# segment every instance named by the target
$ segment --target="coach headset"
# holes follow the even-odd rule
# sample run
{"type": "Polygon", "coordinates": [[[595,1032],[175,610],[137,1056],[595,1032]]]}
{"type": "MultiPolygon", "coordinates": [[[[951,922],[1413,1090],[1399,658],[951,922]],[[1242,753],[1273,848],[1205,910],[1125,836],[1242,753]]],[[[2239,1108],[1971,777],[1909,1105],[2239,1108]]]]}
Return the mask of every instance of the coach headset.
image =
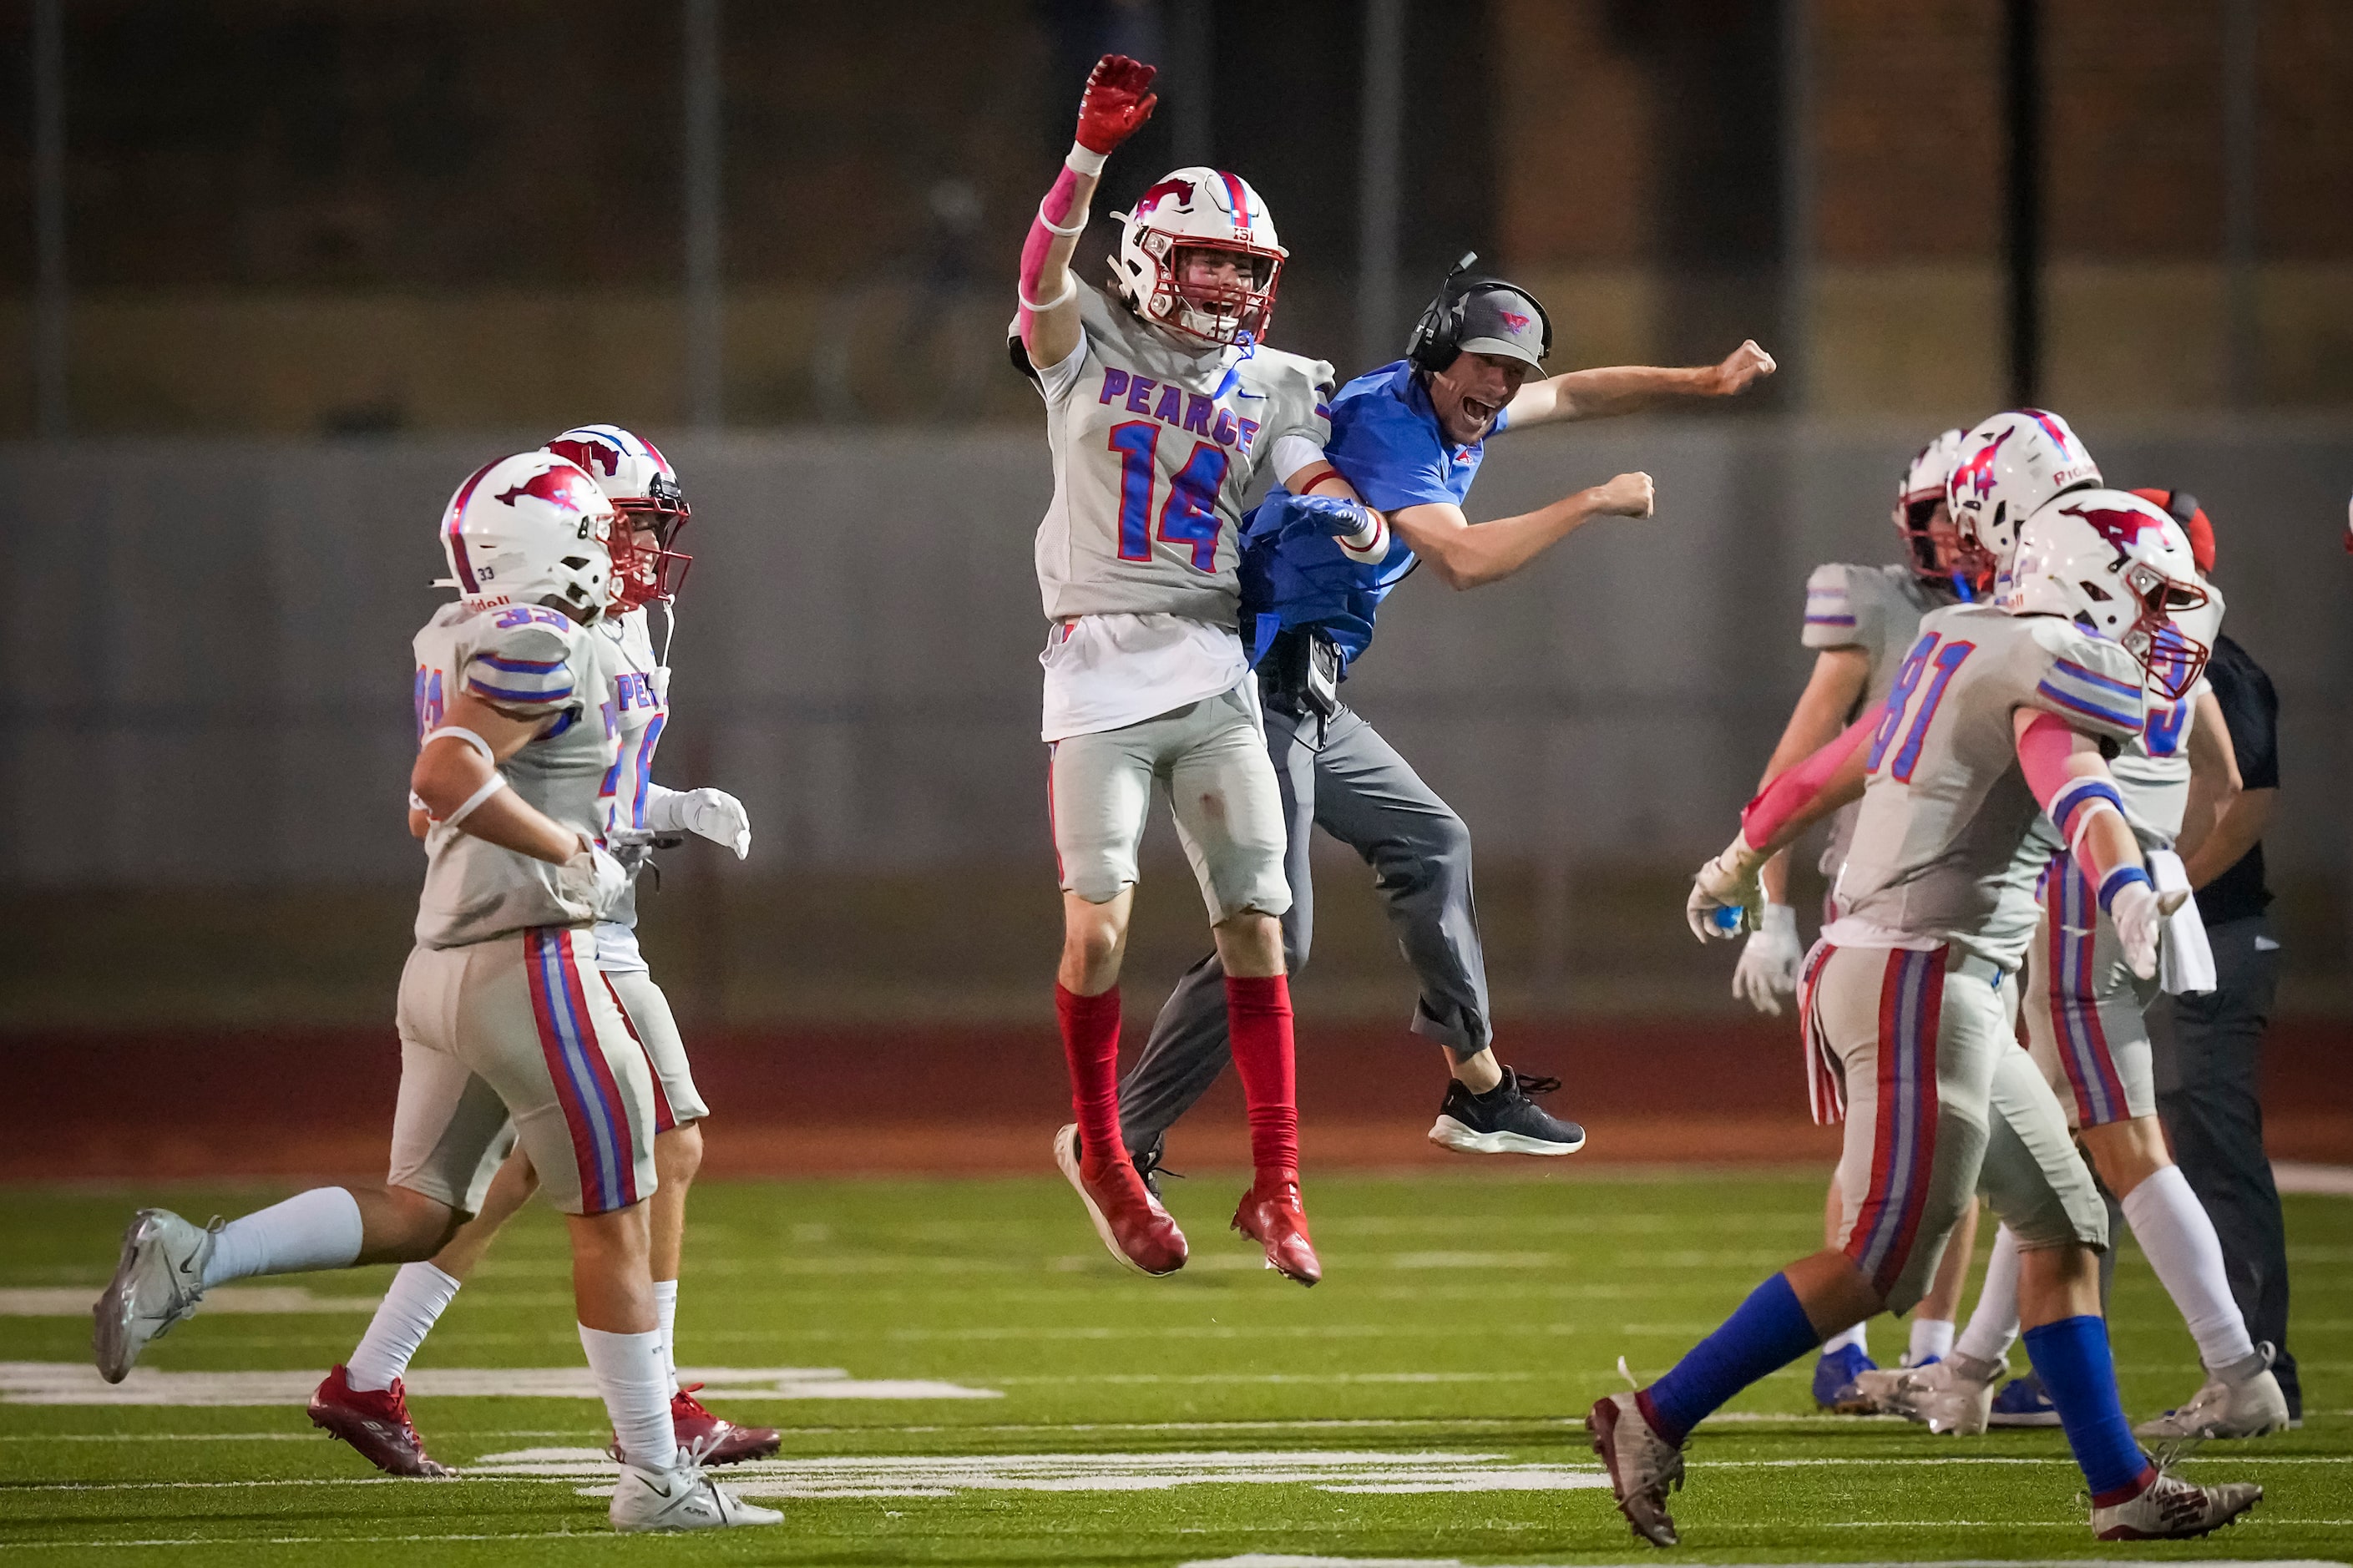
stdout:
{"type": "Polygon", "coordinates": [[[1416,368],[1429,374],[1441,373],[1458,358],[1469,299],[1480,293],[1507,290],[1528,301],[1544,327],[1539,359],[1548,358],[1554,341],[1553,326],[1546,308],[1527,290],[1493,275],[1469,271],[1478,259],[1476,251],[1466,252],[1448,273],[1437,296],[1427,306],[1412,330],[1405,355],[1416,368]]]}

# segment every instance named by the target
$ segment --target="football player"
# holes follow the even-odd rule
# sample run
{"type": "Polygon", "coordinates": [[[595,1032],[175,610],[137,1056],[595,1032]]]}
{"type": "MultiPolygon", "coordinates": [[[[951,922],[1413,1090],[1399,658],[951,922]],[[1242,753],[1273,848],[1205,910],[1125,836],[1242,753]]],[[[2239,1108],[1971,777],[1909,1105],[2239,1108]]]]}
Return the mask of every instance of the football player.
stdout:
{"type": "MultiPolygon", "coordinates": [[[[649,605],[672,616],[676,588],[691,559],[672,548],[691,512],[673,468],[652,444],[616,426],[588,426],[565,432],[544,448],[589,472],[615,508],[612,603],[593,626],[596,648],[608,659],[619,756],[606,783],[609,824],[604,839],[629,870],[629,887],[596,931],[596,965],[654,1068],[654,1163],[659,1184],[650,1200],[650,1267],[665,1363],[675,1381],[674,1331],[686,1194],[702,1158],[701,1121],[706,1115],[668,998],[652,978],[637,940],[635,891],[652,837],[691,831],[745,856],[749,846],[749,817],[734,796],[715,789],[673,791],[652,782],[651,763],[669,719],[669,637],[657,656],[649,626],[649,605]]],[[[433,1259],[404,1265],[348,1362],[331,1372],[309,1402],[310,1418],[390,1474],[431,1477],[449,1472],[427,1454],[406,1407],[403,1377],[412,1358],[500,1229],[537,1185],[528,1155],[519,1150],[501,1165],[479,1212],[433,1259]]],[[[781,1444],[775,1429],[736,1426],[705,1409],[690,1385],[672,1394],[671,1413],[680,1440],[712,1466],[767,1456],[781,1444]]],[[[426,814],[411,808],[411,830],[421,838],[430,828],[426,814]]]]}
{"type": "MultiPolygon", "coordinates": [[[[1964,432],[1946,430],[1915,454],[1901,478],[1892,517],[1905,555],[1896,566],[1823,564],[1809,579],[1800,641],[1817,653],[1812,673],[1758,784],[1760,790],[1884,700],[1924,615],[1937,607],[1980,599],[1990,585],[1990,563],[1961,540],[1947,503],[1946,489],[1964,432]]],[[[1760,927],[1748,937],[1734,975],[1733,991],[1761,1012],[1777,1017],[1796,991],[1803,952],[1788,891],[1789,851],[1768,859],[1760,876],[1767,900],[1760,927]]],[[[1964,1210],[1930,1289],[1914,1312],[1904,1366],[1933,1364],[1951,1348],[1958,1300],[1973,1253],[1977,1217],[1974,1200],[1964,1210]]],[[[1819,1407],[1850,1414],[1868,1414],[1875,1406],[1858,1377],[1876,1369],[1868,1352],[1866,1320],[1825,1341],[1812,1376],[1812,1394],[1819,1407]]],[[[1818,1125],[1834,1124],[1845,1114],[1835,1065],[1819,1058],[1809,1037],[1804,1040],[1810,1110],[1818,1125]]],[[[1819,868],[1832,890],[1838,886],[1857,809],[1852,804],[1834,813],[1819,868]]],[[[1835,1247],[1842,1220],[1842,1177],[1833,1173],[1825,1207],[1825,1243],[1835,1247]]],[[[1824,923],[1836,920],[1834,899],[1825,898],[1824,923]]]]}
{"type": "Polygon", "coordinates": [[[443,515],[442,543],[463,597],[439,610],[415,638],[414,689],[420,735],[410,803],[427,816],[426,881],[397,1005],[403,1063],[389,1176],[382,1189],[320,1188],[209,1229],[162,1209],[141,1210],[126,1232],[117,1272],[94,1309],[95,1359],[109,1382],[121,1381],[149,1342],[192,1314],[209,1288],[236,1279],[432,1258],[476,1212],[501,1162],[518,1141],[550,1201],[568,1217],[579,1336],[611,1418],[623,1467],[608,1515],[618,1531],[690,1530],[779,1522],[782,1517],[712,1485],[678,1442],[649,1268],[648,1199],[656,1188],[654,1070],[596,963],[596,927],[621,900],[628,873],[598,841],[607,826],[606,784],[619,757],[613,685],[595,626],[610,604],[612,506],[584,469],[543,449],[485,465],[459,489],[443,515]]]}
{"type": "Polygon", "coordinates": [[[1662,1546],[1677,1541],[1665,1494],[1683,1479],[1683,1444],[1697,1423],[1739,1391],[1857,1320],[1918,1301],[1966,1199],[1978,1185],[2019,1238],[2024,1338],[2092,1492],[2091,1525],[2097,1539],[2168,1539],[2207,1534],[2260,1501],[2261,1488],[2242,1482],[2200,1488],[2158,1469],[2142,1453],[2122,1415],[2098,1297],[2096,1254],[2106,1246],[2105,1213],[2088,1172],[2071,1153],[2058,1100],[2030,1072],[2024,1103],[1996,1104],[1996,1075],[2019,1056],[2002,989],[2033,938],[2032,832],[2046,814],[2095,879],[2096,897],[2137,975],[2155,973],[2162,919],[2181,899],[2156,889],[2101,752],[2140,733],[2144,682],[2186,659],[2169,617],[2203,602],[2185,537],[2150,507],[2148,526],[2109,533],[2052,508],[2029,521],[1996,604],[1951,605],[1927,615],[1885,703],[1751,802],[1738,837],[1696,877],[1688,914],[1702,938],[1736,934],[1759,901],[1761,861],[1859,789],[1862,802],[1840,891],[1840,917],[1824,934],[1806,975],[1806,1025],[1841,1066],[1850,1099],[1845,1238],[1767,1280],[1722,1327],[1652,1385],[1598,1401],[1587,1420],[1621,1510],[1639,1535],[1662,1546]],[[2121,606],[2117,637],[2102,635],[2111,605],[2121,606]]]}
{"type": "MultiPolygon", "coordinates": [[[[1135,855],[1155,782],[1164,784],[1224,963],[1230,1036],[1249,1108],[1254,1177],[1232,1221],[1286,1278],[1312,1286],[1322,1275],[1300,1199],[1291,1009],[1278,919],[1292,902],[1283,870],[1284,824],[1248,661],[1237,631],[1240,500],[1261,472],[1291,482],[1323,459],[1332,367],[1271,348],[1264,342],[1286,253],[1258,194],[1238,174],[1203,167],[1179,169],[1148,187],[1122,221],[1108,293],[1082,281],[1068,266],[1106,158],[1151,115],[1153,67],[1108,55],[1091,72],[1065,167],[1042,202],[1020,258],[1015,359],[1045,400],[1056,489],[1034,545],[1046,618],[1043,738],[1050,747],[1049,803],[1066,921],[1055,996],[1077,1120],[1056,1135],[1055,1154],[1107,1247],[1134,1268],[1159,1275],[1183,1266],[1187,1242],[1130,1162],[1117,1116],[1118,980],[1137,870],[1135,855]]],[[[1381,521],[1342,487],[1305,500],[1332,532],[1369,544],[1381,521]]]]}
{"type": "MultiPolygon", "coordinates": [[[[2150,1040],[2144,1015],[2160,989],[2157,976],[2137,976],[2092,910],[2096,895],[2067,847],[2053,845],[2037,884],[2042,908],[2023,1006],[2030,1048],[2077,1126],[2082,1144],[2196,1341],[2207,1377],[2189,1403],[2141,1424],[2138,1435],[2159,1439],[2259,1436],[2287,1426],[2288,1405],[2271,1367],[2274,1347],[2253,1342],[2230,1289],[2222,1249],[2211,1220],[2170,1157],[2157,1116],[2150,1040]]],[[[2237,770],[2219,704],[2198,673],[2221,627],[2221,596],[2200,575],[2203,604],[2177,615],[2153,672],[2145,723],[2111,764],[2123,807],[2164,888],[2189,889],[2180,855],[2196,851],[2195,835],[2178,847],[2192,790],[2219,800],[2237,792],[2237,770]]],[[[1990,1425],[2046,1425],[2054,1417],[2045,1398],[2023,1380],[1991,1394],[2017,1325],[2017,1237],[2000,1232],[1979,1302],[1948,1363],[1900,1379],[1885,1390],[1883,1404],[1943,1432],[1978,1433],[1990,1425]]],[[[2046,502],[2046,508],[2120,540],[2147,531],[2172,492],[2122,492],[2078,486],[2046,502]]],[[[2205,931],[2189,903],[2168,921],[2168,990],[2196,988],[2205,931]]],[[[1971,433],[1973,445],[2004,439],[2006,415],[1971,433]]],[[[2109,635],[2117,636],[2121,606],[2102,605],[2092,613],[2109,635]]],[[[2040,427],[2010,433],[2012,450],[2048,437],[2040,427]]]]}

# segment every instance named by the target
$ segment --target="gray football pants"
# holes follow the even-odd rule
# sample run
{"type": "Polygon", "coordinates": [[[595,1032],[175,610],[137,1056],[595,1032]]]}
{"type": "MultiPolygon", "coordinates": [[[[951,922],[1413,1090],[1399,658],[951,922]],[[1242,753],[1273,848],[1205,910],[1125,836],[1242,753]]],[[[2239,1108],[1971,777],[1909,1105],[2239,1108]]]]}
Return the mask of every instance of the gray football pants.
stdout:
{"type": "Polygon", "coordinates": [[[2276,985],[2278,950],[2266,916],[2255,915],[2210,927],[2207,932],[2216,963],[2217,988],[2210,994],[2160,998],[2149,1011],[2158,1110],[2177,1163],[2214,1225],[2222,1247],[2229,1285],[2253,1338],[2278,1347],[2274,1370],[2294,1414],[2303,1409],[2296,1364],[2287,1346],[2289,1279],[2282,1208],[2264,1146],[2258,1082],[2263,1036],[2276,985]]]}
{"type": "MultiPolygon", "coordinates": [[[[1312,948],[1314,903],[1308,853],[1315,826],[1356,850],[1372,869],[1402,952],[1419,977],[1421,994],[1409,1028],[1464,1057],[1486,1048],[1490,1028],[1488,988],[1472,893],[1471,838],[1464,824],[1366,721],[1345,707],[1327,724],[1318,748],[1316,721],[1268,700],[1264,730],[1280,786],[1287,835],[1285,866],[1293,903],[1281,919],[1288,971],[1295,974],[1306,966],[1312,948]]],[[[1123,1135],[1131,1150],[1147,1151],[1213,1084],[1230,1058],[1223,968],[1213,952],[1186,973],[1161,1010],[1141,1057],[1120,1087],[1123,1135]]]]}

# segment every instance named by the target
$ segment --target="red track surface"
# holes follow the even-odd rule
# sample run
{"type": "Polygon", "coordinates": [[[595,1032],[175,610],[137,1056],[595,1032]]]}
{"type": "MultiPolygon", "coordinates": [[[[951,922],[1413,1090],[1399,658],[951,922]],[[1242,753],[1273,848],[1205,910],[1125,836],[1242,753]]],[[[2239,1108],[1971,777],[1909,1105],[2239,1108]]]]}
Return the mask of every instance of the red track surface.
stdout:
{"type": "MultiPolygon", "coordinates": [[[[381,1179],[398,1070],[398,1047],[385,1031],[34,1035],[0,1037],[0,1068],[18,1091],[0,1099],[0,1180],[343,1175],[381,1179]]],[[[691,1041],[699,1083],[711,1104],[706,1173],[717,1175],[1029,1172],[1051,1169],[1046,1145],[1068,1106],[1060,1054],[1050,1029],[862,1026],[783,1032],[702,1034],[691,1041]]],[[[1592,1139],[1578,1161],[1831,1161],[1836,1139],[1807,1120],[1794,1030],[1785,1022],[1738,1019],[1505,1025],[1506,1059],[1568,1080],[1553,1105],[1588,1125],[1592,1139]]],[[[1438,1049],[1397,1029],[1308,1026],[1299,1045],[1304,1152],[1312,1166],[1465,1163],[1423,1141],[1441,1089],[1438,1049]]],[[[2269,1042],[2265,1089],[2269,1141],[2274,1157],[2353,1162],[2353,1029],[2331,1021],[2275,1026],[2269,1042]]],[[[1230,1073],[1170,1141],[1177,1169],[1247,1163],[1240,1094],[1230,1073]]]]}

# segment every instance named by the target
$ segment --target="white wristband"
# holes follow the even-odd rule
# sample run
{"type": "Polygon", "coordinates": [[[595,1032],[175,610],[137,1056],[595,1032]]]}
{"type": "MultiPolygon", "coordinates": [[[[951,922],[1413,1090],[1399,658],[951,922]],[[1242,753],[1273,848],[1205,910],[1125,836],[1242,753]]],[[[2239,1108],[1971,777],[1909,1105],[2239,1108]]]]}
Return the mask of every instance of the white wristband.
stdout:
{"type": "Polygon", "coordinates": [[[1089,219],[1083,207],[1080,210],[1076,222],[1067,226],[1057,224],[1046,215],[1042,203],[1036,216],[1038,223],[1053,234],[1066,237],[1074,237],[1083,233],[1088,224],[1089,219]]]}
{"type": "Polygon", "coordinates": [[[406,796],[410,809],[430,816],[430,808],[415,791],[411,789],[406,796]]]}
{"type": "Polygon", "coordinates": [[[1065,164],[1071,172],[1089,178],[1099,177],[1107,162],[1107,154],[1094,152],[1075,142],[1065,159],[1065,164]]]}
{"type": "Polygon", "coordinates": [[[498,763],[494,750],[485,739],[470,729],[453,725],[444,725],[427,732],[420,741],[420,751],[437,739],[448,738],[459,740],[474,749],[485,761],[495,767],[498,763]]]}
{"type": "Polygon", "coordinates": [[[1040,302],[1031,300],[1017,289],[1017,298],[1024,308],[1035,313],[1039,313],[1056,309],[1067,303],[1075,296],[1078,286],[1075,273],[1066,268],[1064,287],[1051,300],[1040,302]]]}
{"type": "Polygon", "coordinates": [[[507,781],[502,773],[495,773],[447,817],[442,820],[444,825],[455,826],[460,824],[490,797],[507,786],[507,781]]]}

